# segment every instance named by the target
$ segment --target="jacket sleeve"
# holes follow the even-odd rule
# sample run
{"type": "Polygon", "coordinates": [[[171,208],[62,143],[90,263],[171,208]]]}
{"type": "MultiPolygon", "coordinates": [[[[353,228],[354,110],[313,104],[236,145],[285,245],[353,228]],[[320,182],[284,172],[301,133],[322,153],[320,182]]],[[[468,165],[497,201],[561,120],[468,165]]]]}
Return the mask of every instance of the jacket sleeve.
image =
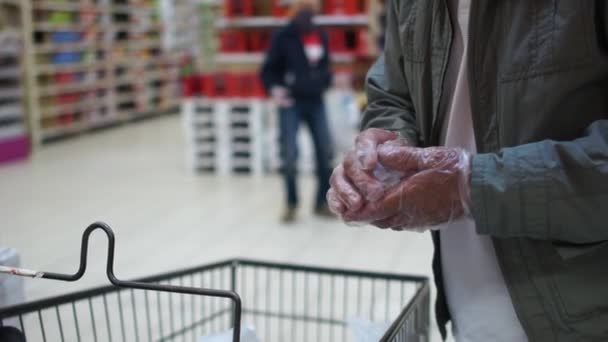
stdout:
{"type": "Polygon", "coordinates": [[[584,136],[573,141],[561,142],[548,140],[504,149],[499,154],[480,154],[473,159],[471,190],[473,205],[472,212],[477,224],[478,233],[504,238],[521,237],[577,243],[593,243],[608,240],[608,120],[598,120],[588,127],[584,136]]]}
{"type": "Polygon", "coordinates": [[[325,52],[323,56],[319,62],[320,64],[320,69],[323,73],[323,82],[325,90],[330,88],[332,84],[333,78],[331,67],[331,54],[329,44],[329,40],[326,32],[322,32],[322,39],[323,47],[325,52]]]}
{"type": "Polygon", "coordinates": [[[273,86],[284,85],[285,62],[280,43],[280,31],[273,34],[269,48],[261,68],[260,76],[265,88],[269,93],[273,86]]]}
{"type": "Polygon", "coordinates": [[[381,128],[398,132],[412,144],[417,146],[419,142],[419,131],[417,126],[415,110],[411,99],[407,81],[403,68],[403,53],[400,41],[398,15],[395,1],[390,1],[387,7],[387,21],[385,50],[369,71],[366,80],[366,91],[368,99],[368,104],[363,114],[361,129],[374,128],[381,128]]]}

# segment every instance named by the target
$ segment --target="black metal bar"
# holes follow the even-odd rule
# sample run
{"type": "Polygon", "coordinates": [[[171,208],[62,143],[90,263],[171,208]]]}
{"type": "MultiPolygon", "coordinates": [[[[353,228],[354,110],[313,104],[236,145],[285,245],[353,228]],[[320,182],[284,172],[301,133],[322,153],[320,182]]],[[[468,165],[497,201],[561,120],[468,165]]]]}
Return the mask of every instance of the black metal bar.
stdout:
{"type": "Polygon", "coordinates": [[[119,310],[120,325],[121,331],[122,340],[125,341],[127,340],[126,337],[125,321],[121,296],[121,291],[117,291],[117,295],[119,310]]]}
{"type": "MultiPolygon", "coordinates": [[[[210,287],[215,289],[215,282],[216,276],[215,278],[212,270],[209,274],[210,287]]],[[[217,302],[215,298],[210,298],[211,304],[210,302],[210,307],[211,313],[215,313],[216,303],[217,302]]],[[[217,332],[222,327],[218,327],[218,324],[216,319],[214,319],[210,324],[213,330],[217,332]]]]}
{"type": "Polygon", "coordinates": [[[93,306],[91,298],[89,298],[88,301],[92,326],[94,341],[96,342],[98,341],[97,332],[94,314],[93,306]]]}
{"type": "MultiPolygon", "coordinates": [[[[181,310],[181,324],[182,328],[185,327],[185,295],[183,294],[181,294],[180,302],[181,310]]],[[[179,279],[179,286],[183,286],[183,279],[181,276],[179,279]]],[[[182,335],[182,341],[186,341],[186,334],[182,335]]]]}
{"type": "Polygon", "coordinates": [[[390,280],[386,280],[385,291],[386,296],[385,301],[385,321],[388,321],[389,319],[390,299],[390,280]]]}
{"type": "MultiPolygon", "coordinates": [[[[330,304],[330,317],[334,319],[335,289],[335,276],[333,275],[329,277],[331,281],[330,291],[330,295],[329,295],[331,303],[330,304]]],[[[334,341],[334,328],[333,325],[330,329],[329,341],[334,341]]]]}
{"type": "MultiPolygon", "coordinates": [[[[221,289],[225,289],[225,274],[226,269],[218,269],[219,277],[219,288],[221,289]]],[[[222,330],[226,329],[227,326],[229,326],[229,323],[225,325],[224,324],[224,319],[221,319],[220,321],[220,325],[222,330]]],[[[231,317],[228,317],[228,319],[231,319],[231,317]]]]}
{"type": "MultiPolygon", "coordinates": [[[[325,273],[355,277],[359,276],[369,278],[373,278],[388,279],[416,283],[424,283],[429,280],[427,277],[364,271],[344,270],[332,268],[306,266],[295,264],[260,261],[256,261],[247,259],[231,259],[222,261],[184,269],[173,272],[164,273],[148,277],[139,278],[132,281],[139,283],[158,282],[162,280],[218,268],[226,267],[235,262],[242,266],[263,266],[292,271],[325,273]]],[[[86,298],[116,291],[116,286],[101,286],[68,294],[25,303],[0,309],[0,317],[5,318],[16,316],[41,309],[46,309],[57,305],[64,304],[86,298]]]]}
{"type": "MultiPolygon", "coordinates": [[[[317,307],[318,317],[321,317],[322,313],[322,275],[318,275],[318,286],[317,290],[318,298],[317,307]]],[[[321,341],[321,325],[317,325],[317,337],[316,341],[321,341]]]]}
{"type": "Polygon", "coordinates": [[[140,338],[139,337],[139,324],[137,316],[137,309],[135,303],[135,297],[134,290],[132,289],[130,290],[131,298],[131,302],[133,311],[133,315],[135,335],[135,342],[139,342],[140,338]]]}
{"type": "Polygon", "coordinates": [[[103,294],[102,298],[104,303],[104,308],[106,320],[108,336],[110,342],[112,341],[111,324],[109,313],[108,309],[107,300],[106,294],[103,294]]]}
{"type": "Polygon", "coordinates": [[[412,313],[417,307],[430,305],[429,300],[429,294],[428,296],[430,290],[428,281],[418,288],[414,297],[403,310],[397,319],[393,323],[379,342],[387,342],[392,340],[399,332],[399,328],[411,317],[412,313]]]}
{"type": "MultiPolygon", "coordinates": [[[[304,285],[304,316],[308,315],[308,311],[309,293],[309,274],[305,272],[304,277],[305,278],[304,285]]],[[[304,341],[308,341],[308,325],[304,324],[304,341]]]]}
{"type": "MultiPolygon", "coordinates": [[[[193,298],[191,298],[191,324],[193,324],[196,320],[196,297],[193,298]]],[[[191,287],[195,287],[195,283],[194,276],[190,274],[189,280],[190,278],[190,285],[191,287]]],[[[192,342],[196,342],[196,331],[192,331],[192,342]]]]}
{"type": "MultiPolygon", "coordinates": [[[[208,305],[204,302],[208,302],[210,298],[208,297],[201,297],[201,313],[203,318],[206,317],[206,313],[208,310],[208,305]]],[[[201,272],[199,275],[201,287],[202,289],[204,286],[204,273],[201,272]]],[[[202,325],[201,326],[201,335],[205,334],[207,330],[206,326],[202,325]]]]}
{"type": "Polygon", "coordinates": [[[373,322],[375,319],[375,310],[376,294],[375,289],[376,281],[374,280],[372,280],[371,287],[371,296],[370,315],[370,320],[373,322]]]}
{"type": "Polygon", "coordinates": [[[150,305],[149,300],[148,291],[145,291],[144,294],[145,305],[146,315],[147,329],[148,337],[147,341],[151,341],[153,337],[152,332],[151,324],[150,305]]]}
{"type": "Polygon", "coordinates": [[[58,305],[55,309],[56,309],[56,314],[59,328],[60,336],[62,342],[65,342],[65,339],[61,317],[58,305]]]}
{"type": "Polygon", "coordinates": [[[77,335],[77,339],[79,342],[81,341],[81,337],[79,325],[76,309],[75,303],[73,301],[72,304],[72,310],[75,322],[75,327],[77,335]]]}
{"type": "MultiPolygon", "coordinates": [[[[252,267],[252,269],[254,273],[254,300],[254,307],[259,307],[259,298],[258,277],[258,270],[256,267],[252,267]]],[[[254,315],[254,325],[257,327],[261,327],[258,323],[258,317],[254,315]]]]}
{"type": "MultiPolygon", "coordinates": [[[[271,294],[270,296],[271,291],[270,289],[271,285],[270,276],[270,269],[266,267],[266,282],[264,285],[266,289],[266,302],[265,307],[266,305],[267,310],[270,310],[270,300],[271,294]]],[[[271,336],[270,322],[270,318],[265,320],[266,330],[266,335],[271,336]]]]}
{"type": "Polygon", "coordinates": [[[38,316],[41,330],[42,334],[43,341],[45,342],[47,341],[46,336],[46,334],[42,317],[40,309],[38,312],[38,316]]]}
{"type": "MultiPolygon", "coordinates": [[[[235,262],[230,265],[230,291],[235,292],[233,293],[238,293],[236,288],[237,284],[237,271],[238,263],[235,262]]],[[[230,319],[233,323],[234,321],[234,316],[232,313],[230,319]]]]}
{"type": "MultiPolygon", "coordinates": [[[[125,281],[117,279],[114,273],[114,264],[115,238],[112,229],[105,223],[97,222],[92,224],[84,231],[81,244],[80,266],[75,274],[64,274],[49,272],[40,272],[35,275],[41,278],[73,282],[81,279],[86,270],[87,262],[89,238],[92,232],[98,229],[104,231],[108,239],[108,252],[106,270],[107,277],[111,284],[119,287],[146,290],[174,293],[179,293],[224,298],[232,300],[236,309],[234,322],[233,338],[235,342],[240,341],[240,334],[241,300],[238,294],[231,291],[207,289],[189,288],[173,286],[169,285],[165,286],[150,283],[135,281],[125,281]]],[[[6,314],[11,310],[3,310],[2,315],[6,314]]],[[[23,306],[18,308],[22,310],[23,306]]]]}
{"type": "MultiPolygon", "coordinates": [[[[173,295],[172,293],[168,293],[169,305],[169,317],[170,327],[170,331],[173,332],[175,331],[174,314],[173,295]]],[[[169,283],[170,285],[170,280],[169,283]]]]}
{"type": "Polygon", "coordinates": [[[23,317],[22,315],[19,315],[19,322],[21,330],[21,331],[24,335],[27,341],[27,334],[24,328],[23,317]]]}
{"type": "Polygon", "coordinates": [[[162,315],[163,315],[162,306],[162,301],[161,292],[157,292],[157,298],[158,320],[159,332],[159,336],[163,336],[164,335],[163,328],[163,323],[164,321],[162,315]]]}
{"type": "MultiPolygon", "coordinates": [[[[279,270],[279,305],[278,309],[280,313],[284,313],[284,278],[283,280],[284,276],[283,270],[279,270]]],[[[278,332],[279,339],[284,338],[284,320],[280,319],[278,320],[279,330],[279,334],[278,332]]]]}
{"type": "MultiPolygon", "coordinates": [[[[297,272],[293,271],[295,272],[292,272],[292,311],[295,315],[296,311],[296,300],[297,296],[296,295],[297,291],[296,280],[297,272]]],[[[294,323],[292,323],[292,341],[295,341],[296,331],[297,325],[294,323]]]]}

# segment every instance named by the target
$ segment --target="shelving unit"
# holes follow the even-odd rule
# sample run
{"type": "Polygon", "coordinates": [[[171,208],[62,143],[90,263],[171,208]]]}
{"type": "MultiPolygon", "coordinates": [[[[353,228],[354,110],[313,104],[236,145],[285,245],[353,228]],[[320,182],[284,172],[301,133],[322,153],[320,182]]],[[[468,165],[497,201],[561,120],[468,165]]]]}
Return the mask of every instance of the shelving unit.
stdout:
{"type": "Polygon", "coordinates": [[[219,100],[203,99],[187,99],[182,102],[182,117],[187,145],[187,158],[189,166],[195,171],[216,173],[223,175],[242,173],[260,175],[264,173],[266,169],[264,161],[265,153],[265,124],[268,102],[260,99],[223,99],[219,100]]]}
{"type": "Polygon", "coordinates": [[[28,104],[32,141],[37,144],[63,136],[82,132],[113,124],[117,124],[163,112],[177,110],[179,103],[179,66],[184,56],[197,40],[193,35],[183,34],[189,31],[196,32],[197,27],[192,15],[175,27],[170,25],[177,20],[167,14],[183,16],[191,10],[193,2],[186,0],[21,0],[20,5],[24,34],[25,59],[27,74],[28,104]],[[177,41],[171,37],[181,37],[177,41]]]}
{"type": "Polygon", "coordinates": [[[27,124],[23,108],[23,90],[21,82],[21,68],[20,64],[21,48],[21,41],[19,32],[11,30],[0,30],[0,46],[2,46],[0,53],[0,163],[12,160],[26,157],[29,153],[29,139],[27,133],[27,124]]]}

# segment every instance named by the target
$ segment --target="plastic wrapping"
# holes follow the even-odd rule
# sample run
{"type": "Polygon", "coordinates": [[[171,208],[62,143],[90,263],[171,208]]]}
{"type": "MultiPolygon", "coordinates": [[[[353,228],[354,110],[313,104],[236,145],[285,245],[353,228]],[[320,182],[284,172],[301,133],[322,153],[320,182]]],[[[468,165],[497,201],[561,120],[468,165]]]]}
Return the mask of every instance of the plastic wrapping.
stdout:
{"type": "Polygon", "coordinates": [[[448,223],[469,213],[469,180],[471,169],[471,155],[463,149],[441,147],[423,148],[410,147],[404,139],[395,139],[376,144],[375,150],[370,150],[367,144],[355,151],[359,163],[348,159],[333,173],[332,188],[328,194],[328,200],[331,209],[348,223],[361,223],[372,224],[378,227],[399,230],[424,231],[435,228],[444,223],[448,223]],[[360,201],[353,201],[357,196],[352,193],[358,194],[360,201]]]}

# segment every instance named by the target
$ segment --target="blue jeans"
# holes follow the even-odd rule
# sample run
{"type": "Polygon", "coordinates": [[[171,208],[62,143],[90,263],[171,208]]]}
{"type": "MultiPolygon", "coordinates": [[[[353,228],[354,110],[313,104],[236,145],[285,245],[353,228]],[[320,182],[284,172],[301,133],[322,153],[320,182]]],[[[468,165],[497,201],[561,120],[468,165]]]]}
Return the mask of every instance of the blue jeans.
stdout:
{"type": "Polygon", "coordinates": [[[311,133],[313,142],[316,159],[316,175],[318,183],[318,188],[315,201],[316,209],[326,205],[326,194],[329,189],[329,184],[333,155],[332,143],[325,111],[324,104],[321,100],[301,101],[296,101],[292,107],[285,108],[281,108],[279,112],[281,153],[283,161],[283,175],[286,188],[287,200],[288,205],[295,207],[299,205],[296,175],[297,177],[297,164],[298,152],[297,135],[300,122],[303,121],[308,127],[311,133]]]}

